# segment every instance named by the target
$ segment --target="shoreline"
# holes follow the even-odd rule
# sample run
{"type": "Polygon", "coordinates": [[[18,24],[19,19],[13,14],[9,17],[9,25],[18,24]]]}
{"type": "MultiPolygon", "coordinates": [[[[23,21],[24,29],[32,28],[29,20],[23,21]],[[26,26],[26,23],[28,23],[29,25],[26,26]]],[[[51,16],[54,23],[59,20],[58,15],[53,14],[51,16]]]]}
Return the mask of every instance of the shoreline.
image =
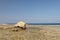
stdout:
{"type": "Polygon", "coordinates": [[[60,25],[59,26],[58,25],[56,26],[56,25],[51,26],[51,25],[27,25],[27,29],[26,30],[20,30],[19,28],[18,31],[12,31],[11,29],[12,29],[11,27],[14,27],[14,25],[0,25],[1,28],[3,28],[3,27],[8,27],[7,29],[0,29],[0,40],[60,40],[60,25]],[[10,29],[9,28],[10,28],[10,29]],[[4,35],[4,36],[3,36],[4,35]]]}

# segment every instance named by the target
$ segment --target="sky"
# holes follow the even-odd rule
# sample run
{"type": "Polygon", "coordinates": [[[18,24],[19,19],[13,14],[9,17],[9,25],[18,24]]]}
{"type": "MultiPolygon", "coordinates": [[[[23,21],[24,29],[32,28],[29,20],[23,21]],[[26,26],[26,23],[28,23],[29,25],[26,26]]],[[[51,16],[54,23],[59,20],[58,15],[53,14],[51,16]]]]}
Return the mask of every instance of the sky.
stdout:
{"type": "Polygon", "coordinates": [[[0,23],[15,23],[19,21],[23,21],[29,23],[60,23],[60,0],[0,0],[0,23]]]}

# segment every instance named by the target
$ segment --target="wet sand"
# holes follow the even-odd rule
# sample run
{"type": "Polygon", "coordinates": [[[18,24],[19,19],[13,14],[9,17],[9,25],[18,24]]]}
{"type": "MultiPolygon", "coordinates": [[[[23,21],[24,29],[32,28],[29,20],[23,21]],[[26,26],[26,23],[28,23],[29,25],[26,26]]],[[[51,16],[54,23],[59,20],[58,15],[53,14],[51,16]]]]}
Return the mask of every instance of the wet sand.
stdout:
{"type": "Polygon", "coordinates": [[[13,25],[5,25],[7,26],[0,25],[0,40],[60,40],[60,26],[58,25],[51,25],[53,26],[49,25],[27,25],[27,29],[26,30],[22,30],[18,28],[18,31],[13,31],[12,28],[13,30],[13,25]],[[3,28],[6,27],[6,29],[3,28]]]}

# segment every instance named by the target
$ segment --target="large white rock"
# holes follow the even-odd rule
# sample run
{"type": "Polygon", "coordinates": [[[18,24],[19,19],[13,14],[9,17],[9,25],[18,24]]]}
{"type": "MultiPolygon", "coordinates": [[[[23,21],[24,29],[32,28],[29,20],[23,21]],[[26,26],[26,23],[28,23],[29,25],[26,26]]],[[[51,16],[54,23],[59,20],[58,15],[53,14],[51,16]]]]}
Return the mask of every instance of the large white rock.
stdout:
{"type": "Polygon", "coordinates": [[[27,28],[26,27],[26,23],[22,21],[21,21],[16,24],[14,25],[17,27],[27,28]]]}

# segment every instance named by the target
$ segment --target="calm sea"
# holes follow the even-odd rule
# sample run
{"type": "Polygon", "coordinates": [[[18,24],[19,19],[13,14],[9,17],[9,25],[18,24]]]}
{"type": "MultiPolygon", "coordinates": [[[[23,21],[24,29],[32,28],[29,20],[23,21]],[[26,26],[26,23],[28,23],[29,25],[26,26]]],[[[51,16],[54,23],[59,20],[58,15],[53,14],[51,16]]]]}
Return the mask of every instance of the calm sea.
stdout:
{"type": "Polygon", "coordinates": [[[26,23],[29,25],[60,25],[60,23],[26,23]]]}
{"type": "MultiPolygon", "coordinates": [[[[60,25],[60,23],[26,23],[29,25],[60,25]]],[[[7,23],[11,25],[17,24],[15,23],[7,23]]]]}

